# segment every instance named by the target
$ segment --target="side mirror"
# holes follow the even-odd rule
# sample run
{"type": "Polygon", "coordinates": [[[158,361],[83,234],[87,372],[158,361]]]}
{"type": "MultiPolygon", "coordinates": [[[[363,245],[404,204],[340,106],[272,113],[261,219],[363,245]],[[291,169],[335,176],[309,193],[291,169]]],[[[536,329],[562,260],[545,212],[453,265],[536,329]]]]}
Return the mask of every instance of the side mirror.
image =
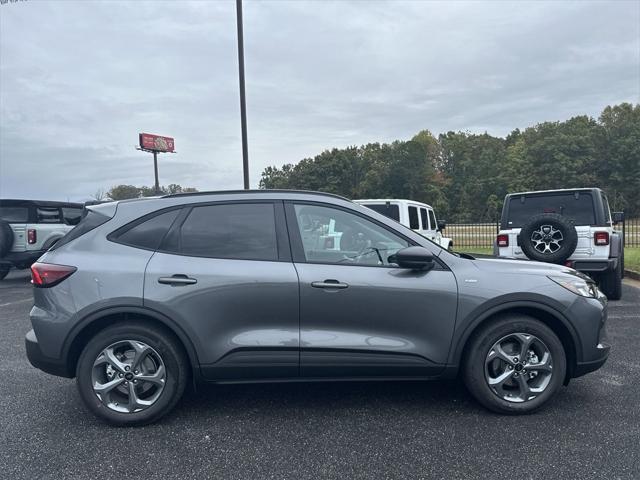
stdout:
{"type": "Polygon", "coordinates": [[[430,251],[423,247],[417,246],[412,246],[400,250],[388,258],[389,263],[395,263],[400,267],[415,270],[423,270],[427,271],[432,269],[435,265],[433,254],[430,251]]]}
{"type": "Polygon", "coordinates": [[[616,224],[623,222],[624,222],[625,217],[624,212],[613,212],[612,217],[613,223],[616,224]]]}
{"type": "Polygon", "coordinates": [[[446,227],[446,221],[443,220],[439,220],[437,223],[437,231],[443,231],[446,227]]]}

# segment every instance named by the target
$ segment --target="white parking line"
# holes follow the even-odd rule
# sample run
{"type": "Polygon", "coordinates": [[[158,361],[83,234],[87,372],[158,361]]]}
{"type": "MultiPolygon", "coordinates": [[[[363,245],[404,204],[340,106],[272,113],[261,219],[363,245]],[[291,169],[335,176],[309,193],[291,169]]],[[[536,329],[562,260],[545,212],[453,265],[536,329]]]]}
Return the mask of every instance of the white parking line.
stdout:
{"type": "Polygon", "coordinates": [[[22,303],[34,301],[33,300],[32,298],[25,298],[27,299],[17,300],[17,301],[0,304],[0,307],[8,306],[22,303]]]}

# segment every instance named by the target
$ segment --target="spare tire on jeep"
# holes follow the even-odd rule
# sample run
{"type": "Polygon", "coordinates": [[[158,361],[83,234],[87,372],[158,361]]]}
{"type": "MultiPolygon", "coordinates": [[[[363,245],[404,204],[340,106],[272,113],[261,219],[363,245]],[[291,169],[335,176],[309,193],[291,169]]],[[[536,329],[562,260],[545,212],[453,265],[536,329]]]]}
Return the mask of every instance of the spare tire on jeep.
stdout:
{"type": "Polygon", "coordinates": [[[11,250],[13,243],[13,232],[10,226],[6,221],[0,220],[0,257],[2,257],[11,250]]]}
{"type": "Polygon", "coordinates": [[[519,235],[519,244],[523,252],[529,259],[543,262],[561,264],[571,256],[576,249],[578,238],[574,224],[567,218],[557,214],[540,214],[532,217],[524,224],[519,235]]]}

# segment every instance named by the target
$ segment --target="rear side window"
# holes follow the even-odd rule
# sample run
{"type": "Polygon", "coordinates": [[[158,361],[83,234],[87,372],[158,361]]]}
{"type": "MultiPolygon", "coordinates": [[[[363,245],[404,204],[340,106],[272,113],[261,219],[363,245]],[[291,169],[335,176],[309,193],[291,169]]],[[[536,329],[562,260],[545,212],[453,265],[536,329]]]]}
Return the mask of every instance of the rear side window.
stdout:
{"type": "Polygon", "coordinates": [[[62,223],[60,212],[60,208],[53,208],[37,207],[36,211],[37,215],[37,223],[62,223]]]}
{"type": "Polygon", "coordinates": [[[399,222],[400,221],[399,206],[395,204],[370,204],[362,205],[377,212],[387,217],[399,222]]]}
{"type": "Polygon", "coordinates": [[[273,261],[278,260],[274,205],[267,203],[251,204],[247,203],[202,206],[193,208],[180,228],[177,244],[178,252],[185,255],[219,258],[273,261]]]}
{"type": "Polygon", "coordinates": [[[0,207],[0,219],[9,223],[28,223],[28,207],[0,207]]]}
{"type": "Polygon", "coordinates": [[[82,218],[78,224],[63,237],[54,244],[49,250],[54,250],[76,239],[110,220],[111,217],[89,210],[88,210],[86,215],[82,218]]]}
{"type": "Polygon", "coordinates": [[[429,230],[429,226],[428,219],[427,211],[424,207],[420,209],[420,214],[422,225],[422,229],[425,230],[429,230]]]}
{"type": "Polygon", "coordinates": [[[591,225],[595,224],[595,217],[592,197],[590,193],[582,192],[568,192],[566,193],[560,193],[526,196],[515,196],[510,199],[509,206],[507,224],[508,228],[514,228],[522,227],[532,216],[545,213],[559,214],[571,220],[577,225],[591,225]]]}
{"type": "Polygon", "coordinates": [[[413,229],[418,229],[420,228],[419,224],[418,211],[417,207],[411,206],[408,207],[409,214],[409,218],[410,228],[413,229]]]}
{"type": "Polygon", "coordinates": [[[174,209],[154,216],[137,224],[127,229],[124,233],[118,234],[115,238],[118,243],[122,243],[130,246],[147,249],[155,250],[159,247],[162,240],[171,227],[181,209],[174,209]]]}

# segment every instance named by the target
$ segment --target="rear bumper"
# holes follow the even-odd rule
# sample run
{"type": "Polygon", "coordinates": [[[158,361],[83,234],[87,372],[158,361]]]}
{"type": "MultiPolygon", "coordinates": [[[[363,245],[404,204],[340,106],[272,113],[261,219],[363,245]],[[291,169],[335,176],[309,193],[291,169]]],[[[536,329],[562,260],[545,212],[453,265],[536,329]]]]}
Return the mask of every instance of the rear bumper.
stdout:
{"type": "Polygon", "coordinates": [[[613,270],[616,268],[619,260],[618,258],[610,258],[603,260],[578,260],[572,261],[572,268],[579,271],[586,272],[601,272],[613,270]]]}
{"type": "Polygon", "coordinates": [[[36,260],[42,256],[47,250],[38,250],[36,251],[14,252],[8,252],[4,257],[0,258],[0,265],[7,265],[25,268],[36,262],[36,260]]]}
{"type": "Polygon", "coordinates": [[[65,362],[59,359],[50,358],[43,355],[40,349],[34,330],[30,330],[26,335],[25,340],[25,345],[27,357],[32,366],[50,374],[63,377],[72,378],[74,375],[70,373],[65,362]]]}

